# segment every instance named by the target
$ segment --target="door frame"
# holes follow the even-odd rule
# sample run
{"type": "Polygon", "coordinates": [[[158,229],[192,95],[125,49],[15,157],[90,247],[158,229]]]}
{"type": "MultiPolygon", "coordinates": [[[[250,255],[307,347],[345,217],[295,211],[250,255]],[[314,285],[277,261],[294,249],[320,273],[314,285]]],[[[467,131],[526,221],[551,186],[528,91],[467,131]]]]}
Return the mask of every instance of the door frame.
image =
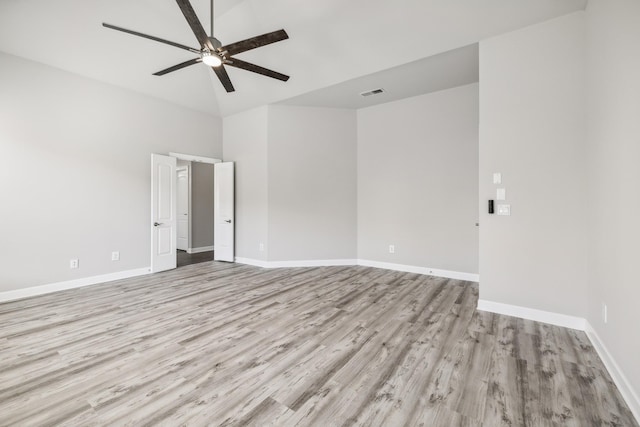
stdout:
{"type": "Polygon", "coordinates": [[[168,156],[177,158],[178,159],[193,162],[197,162],[211,164],[220,163],[223,161],[220,159],[207,157],[173,152],[169,152],[168,156]]]}

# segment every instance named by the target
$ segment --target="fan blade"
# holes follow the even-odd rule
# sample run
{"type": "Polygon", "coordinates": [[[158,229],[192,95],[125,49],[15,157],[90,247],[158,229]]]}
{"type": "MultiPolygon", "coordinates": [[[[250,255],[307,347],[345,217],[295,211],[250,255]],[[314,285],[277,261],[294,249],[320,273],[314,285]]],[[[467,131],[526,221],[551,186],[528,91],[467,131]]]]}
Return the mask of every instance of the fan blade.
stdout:
{"type": "Polygon", "coordinates": [[[225,46],[220,49],[222,51],[227,51],[229,56],[232,56],[236,54],[260,47],[284,40],[289,38],[285,30],[279,30],[273,32],[254,37],[225,46]]]}
{"type": "Polygon", "coordinates": [[[236,59],[237,58],[231,58],[224,64],[234,67],[242,69],[263,75],[269,77],[283,81],[288,82],[289,76],[282,74],[260,66],[236,59]]]}
{"type": "Polygon", "coordinates": [[[155,73],[152,75],[161,76],[171,72],[184,68],[188,66],[193,65],[202,61],[201,58],[196,58],[189,60],[179,64],[173,66],[155,73]]]}
{"type": "Polygon", "coordinates": [[[162,39],[154,36],[148,35],[131,30],[105,23],[102,23],[103,27],[123,32],[145,38],[155,41],[170,45],[176,47],[187,50],[193,53],[200,53],[200,50],[193,48],[177,43],[162,39]]]}
{"type": "Polygon", "coordinates": [[[198,18],[193,8],[188,0],[176,0],[176,1],[193,32],[196,38],[203,48],[207,48],[210,50],[215,50],[210,40],[198,18]]]}
{"type": "Polygon", "coordinates": [[[235,90],[231,82],[227,72],[223,65],[221,65],[217,67],[211,67],[228,93],[232,92],[236,91],[235,90]]]}

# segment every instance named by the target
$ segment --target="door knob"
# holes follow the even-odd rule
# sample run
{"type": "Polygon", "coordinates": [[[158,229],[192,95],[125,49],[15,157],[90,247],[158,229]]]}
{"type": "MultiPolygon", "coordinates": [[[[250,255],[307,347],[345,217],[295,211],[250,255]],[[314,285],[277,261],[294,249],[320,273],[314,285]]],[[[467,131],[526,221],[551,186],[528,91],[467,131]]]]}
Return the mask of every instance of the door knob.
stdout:
{"type": "Polygon", "coordinates": [[[226,223],[231,223],[231,220],[225,220],[226,223]]]}
{"type": "Polygon", "coordinates": [[[156,222],[155,222],[154,223],[153,225],[156,227],[164,224],[156,222]]]}

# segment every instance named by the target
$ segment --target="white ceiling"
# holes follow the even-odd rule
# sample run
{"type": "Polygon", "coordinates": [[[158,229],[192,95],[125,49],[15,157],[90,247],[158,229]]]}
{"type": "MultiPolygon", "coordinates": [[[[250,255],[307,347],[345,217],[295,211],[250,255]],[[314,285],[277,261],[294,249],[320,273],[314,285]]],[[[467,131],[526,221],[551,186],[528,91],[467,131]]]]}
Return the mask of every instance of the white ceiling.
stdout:
{"type": "Polygon", "coordinates": [[[353,109],[357,109],[384,103],[473,83],[478,82],[479,78],[479,69],[478,44],[467,46],[431,56],[409,63],[353,79],[331,86],[313,91],[279,102],[279,104],[353,109]],[[361,93],[381,88],[385,92],[372,96],[362,97],[361,93]]]}
{"type": "MultiPolygon", "coordinates": [[[[226,44],[282,28],[288,32],[291,39],[238,55],[242,59],[290,75],[291,79],[285,83],[241,70],[226,67],[237,92],[227,94],[211,71],[203,65],[196,65],[158,78],[151,73],[194,57],[189,52],[155,42],[103,28],[100,23],[105,22],[195,47],[197,43],[174,0],[0,0],[0,50],[16,55],[212,114],[225,116],[257,106],[281,101],[349,81],[346,87],[355,84],[354,79],[406,64],[420,64],[420,59],[473,44],[483,39],[584,8],[587,0],[333,0],[311,1],[289,0],[216,0],[215,36],[226,44]]],[[[209,0],[191,0],[205,28],[209,28],[209,0]]],[[[417,90],[425,83],[415,83],[417,90]]]]}

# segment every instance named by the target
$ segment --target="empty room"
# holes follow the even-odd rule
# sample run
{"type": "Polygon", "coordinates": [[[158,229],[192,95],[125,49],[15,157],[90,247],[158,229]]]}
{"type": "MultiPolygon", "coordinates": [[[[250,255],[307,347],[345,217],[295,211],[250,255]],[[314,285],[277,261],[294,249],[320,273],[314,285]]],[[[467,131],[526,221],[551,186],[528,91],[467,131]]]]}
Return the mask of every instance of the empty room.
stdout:
{"type": "Polygon", "coordinates": [[[0,323],[0,426],[512,426],[640,426],[640,287],[634,271],[640,255],[640,0],[425,0],[421,1],[159,0],[152,1],[2,0],[0,4],[0,148],[5,164],[1,170],[0,323]]]}

